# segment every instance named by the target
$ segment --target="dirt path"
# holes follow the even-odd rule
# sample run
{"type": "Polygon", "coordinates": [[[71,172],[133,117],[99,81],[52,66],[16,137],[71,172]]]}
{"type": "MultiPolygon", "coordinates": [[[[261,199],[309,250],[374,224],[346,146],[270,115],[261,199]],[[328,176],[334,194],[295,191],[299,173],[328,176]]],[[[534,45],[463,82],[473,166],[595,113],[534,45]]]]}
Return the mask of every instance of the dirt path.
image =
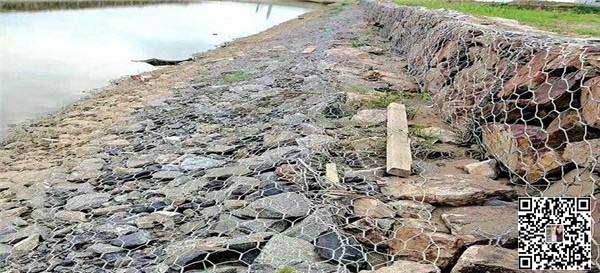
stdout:
{"type": "Polygon", "coordinates": [[[315,12],[202,55],[198,60],[122,80],[112,87],[43,120],[6,144],[0,152],[0,265],[9,272],[352,272],[389,267],[413,268],[412,272],[436,272],[452,268],[467,245],[493,242],[514,249],[516,223],[504,215],[517,214],[513,203],[515,192],[506,179],[497,179],[493,162],[478,163],[479,151],[451,132],[432,109],[430,99],[404,72],[405,60],[389,51],[390,46],[377,36],[377,29],[367,24],[360,5],[340,5],[327,10],[315,12]],[[393,101],[407,104],[414,158],[414,174],[406,179],[384,176],[386,106],[393,101]],[[481,167],[469,174],[461,169],[472,162],[481,167]]]}

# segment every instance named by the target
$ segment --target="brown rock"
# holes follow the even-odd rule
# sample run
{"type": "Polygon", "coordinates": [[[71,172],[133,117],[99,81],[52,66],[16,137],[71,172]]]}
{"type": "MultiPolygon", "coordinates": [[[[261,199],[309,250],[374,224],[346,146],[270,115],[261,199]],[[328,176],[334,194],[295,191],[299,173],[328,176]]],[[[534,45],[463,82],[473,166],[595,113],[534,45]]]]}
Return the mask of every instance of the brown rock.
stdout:
{"type": "Polygon", "coordinates": [[[305,48],[302,52],[302,54],[309,54],[313,53],[316,49],[316,47],[314,46],[309,46],[305,48]]]}
{"type": "Polygon", "coordinates": [[[427,138],[433,138],[438,140],[444,143],[452,143],[456,144],[460,142],[458,139],[457,135],[453,132],[449,130],[444,129],[437,127],[428,127],[416,131],[416,135],[427,138]]]}
{"type": "Polygon", "coordinates": [[[432,212],[435,208],[435,207],[427,203],[410,200],[400,200],[389,203],[396,211],[396,215],[404,218],[430,219],[432,212]]]}
{"type": "Polygon", "coordinates": [[[512,172],[522,177],[530,183],[534,183],[539,181],[547,175],[551,175],[556,173],[560,173],[565,162],[562,161],[560,154],[552,150],[548,150],[545,146],[547,135],[543,129],[538,127],[519,124],[505,125],[507,124],[490,124],[483,127],[482,133],[484,146],[494,157],[505,165],[512,172]]]}
{"type": "Polygon", "coordinates": [[[59,211],[53,215],[55,218],[66,222],[83,222],[87,221],[85,213],[78,211],[59,211]]]}
{"type": "Polygon", "coordinates": [[[502,91],[497,94],[498,97],[505,98],[522,89],[530,88],[534,88],[546,81],[547,76],[542,72],[545,65],[558,57],[561,52],[561,48],[553,48],[550,50],[538,52],[526,65],[519,67],[516,74],[510,80],[505,83],[502,91]]]}
{"type": "Polygon", "coordinates": [[[370,273],[368,272],[377,273],[397,273],[401,272],[420,273],[441,273],[440,269],[436,266],[432,264],[419,263],[411,261],[396,261],[390,266],[380,268],[374,271],[367,271],[363,270],[358,273],[370,273]]]}
{"type": "Polygon", "coordinates": [[[361,47],[361,49],[369,53],[376,55],[380,55],[384,53],[386,51],[383,48],[375,46],[365,46],[361,47]]]}
{"type": "Polygon", "coordinates": [[[469,236],[474,237],[477,242],[487,242],[514,243],[518,237],[517,226],[517,211],[516,207],[508,206],[472,206],[468,207],[453,208],[445,211],[441,216],[446,225],[450,228],[452,234],[456,236],[469,236]]]}
{"type": "Polygon", "coordinates": [[[591,139],[600,136],[597,132],[589,129],[583,121],[581,113],[576,110],[570,109],[563,112],[549,124],[546,129],[547,133],[547,138],[546,145],[553,148],[559,148],[563,147],[567,144],[565,143],[582,141],[584,138],[591,139]]]}
{"type": "Polygon", "coordinates": [[[351,121],[359,125],[364,126],[376,125],[378,124],[385,123],[387,119],[386,115],[387,111],[386,110],[374,109],[365,109],[367,110],[362,110],[360,111],[351,118],[351,121]]]}
{"type": "Polygon", "coordinates": [[[600,75],[585,82],[583,85],[581,97],[581,102],[582,106],[581,110],[583,118],[587,124],[591,126],[596,128],[600,128],[600,75]]]}
{"type": "Polygon", "coordinates": [[[476,175],[483,176],[493,179],[497,178],[497,164],[496,160],[492,159],[488,159],[490,160],[487,160],[475,163],[468,164],[464,166],[464,170],[468,173],[472,175],[476,175]]]}
{"type": "Polygon", "coordinates": [[[392,218],[396,215],[396,211],[390,206],[377,199],[373,198],[360,198],[353,201],[354,213],[355,215],[360,216],[376,218],[392,218]]]}
{"type": "Polygon", "coordinates": [[[490,179],[484,177],[460,174],[453,175],[452,174],[437,176],[431,176],[424,180],[418,177],[405,179],[391,177],[386,179],[388,185],[382,188],[382,193],[401,199],[422,201],[433,204],[456,206],[461,206],[481,203],[487,199],[493,197],[503,197],[515,195],[512,188],[490,179]]]}
{"type": "Polygon", "coordinates": [[[523,272],[518,267],[517,251],[496,246],[486,245],[481,246],[473,246],[468,248],[460,257],[451,272],[452,273],[490,272],[514,273],[523,272]]]}
{"type": "Polygon", "coordinates": [[[593,140],[588,140],[577,142],[568,143],[565,148],[562,155],[562,159],[567,162],[572,162],[579,166],[584,167],[589,167],[595,164],[597,169],[600,168],[600,166],[597,165],[600,157],[600,139],[591,139],[593,140]]]}
{"type": "Polygon", "coordinates": [[[600,177],[586,169],[574,169],[568,173],[559,181],[554,182],[552,185],[543,192],[543,196],[550,197],[584,197],[593,195],[595,189],[600,182],[600,177]]]}
{"type": "Polygon", "coordinates": [[[406,259],[419,262],[433,263],[443,269],[450,263],[459,252],[464,243],[458,237],[448,234],[426,231],[421,228],[409,227],[402,226],[395,229],[393,236],[389,244],[390,250],[390,254],[396,256],[401,259],[406,259]]]}

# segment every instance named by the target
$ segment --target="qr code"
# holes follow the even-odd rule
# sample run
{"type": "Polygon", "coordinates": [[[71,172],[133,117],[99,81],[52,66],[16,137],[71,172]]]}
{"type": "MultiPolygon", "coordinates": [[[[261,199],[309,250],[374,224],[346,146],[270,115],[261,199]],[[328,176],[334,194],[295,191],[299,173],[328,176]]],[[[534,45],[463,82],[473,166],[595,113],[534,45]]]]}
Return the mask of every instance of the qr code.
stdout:
{"type": "Polygon", "coordinates": [[[528,198],[519,198],[518,223],[519,237],[518,245],[519,263],[519,269],[546,270],[590,270],[592,265],[591,256],[591,231],[592,223],[590,198],[526,197],[528,198]]]}

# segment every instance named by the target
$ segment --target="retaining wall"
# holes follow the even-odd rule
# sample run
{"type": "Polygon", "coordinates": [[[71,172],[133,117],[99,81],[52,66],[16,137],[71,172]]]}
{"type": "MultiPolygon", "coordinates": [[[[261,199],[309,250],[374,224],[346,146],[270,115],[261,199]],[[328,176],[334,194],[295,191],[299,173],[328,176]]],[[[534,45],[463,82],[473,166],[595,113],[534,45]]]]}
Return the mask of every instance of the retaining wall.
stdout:
{"type": "Polygon", "coordinates": [[[398,53],[406,56],[411,74],[419,81],[422,91],[431,92],[438,108],[455,128],[475,137],[488,153],[502,162],[514,178],[531,183],[551,182],[562,179],[571,171],[579,173],[587,171],[585,178],[593,183],[600,182],[595,175],[600,168],[598,157],[600,150],[600,44],[592,40],[557,38],[535,32],[525,33],[521,32],[525,27],[512,26],[448,11],[398,6],[392,2],[366,2],[369,20],[381,29],[381,34],[390,40],[398,53]]]}

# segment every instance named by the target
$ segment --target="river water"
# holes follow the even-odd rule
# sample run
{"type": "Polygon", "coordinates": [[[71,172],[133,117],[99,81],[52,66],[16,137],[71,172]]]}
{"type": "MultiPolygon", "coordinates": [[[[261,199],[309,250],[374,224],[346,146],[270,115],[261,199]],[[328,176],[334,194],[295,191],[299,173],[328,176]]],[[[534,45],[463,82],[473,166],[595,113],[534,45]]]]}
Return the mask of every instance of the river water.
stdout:
{"type": "Polygon", "coordinates": [[[11,125],[26,122],[56,110],[78,99],[87,91],[108,85],[109,80],[156,69],[148,64],[134,62],[130,60],[154,58],[165,59],[187,59],[193,54],[213,49],[220,44],[237,38],[254,34],[310,11],[310,6],[299,4],[265,4],[234,2],[195,2],[191,3],[172,3],[135,6],[102,7],[79,9],[23,11],[0,11],[0,138],[5,135],[11,125]]]}

